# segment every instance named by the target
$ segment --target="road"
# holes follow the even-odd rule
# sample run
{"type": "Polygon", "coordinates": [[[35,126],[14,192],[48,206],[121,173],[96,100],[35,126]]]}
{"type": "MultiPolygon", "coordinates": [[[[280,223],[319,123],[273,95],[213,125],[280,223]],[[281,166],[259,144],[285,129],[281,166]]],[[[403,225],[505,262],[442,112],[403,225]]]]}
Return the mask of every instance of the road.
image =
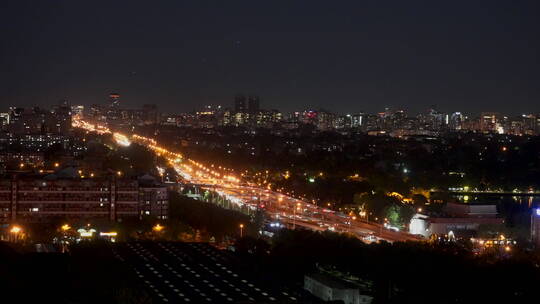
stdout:
{"type": "Polygon", "coordinates": [[[203,189],[214,191],[225,197],[233,203],[255,210],[261,208],[266,211],[269,217],[284,224],[293,229],[299,227],[314,230],[329,230],[350,233],[366,241],[381,240],[392,242],[397,241],[420,240],[420,237],[405,232],[389,230],[377,223],[368,223],[340,213],[310,203],[285,194],[242,181],[240,177],[231,169],[216,165],[206,165],[185,157],[180,153],[161,146],[153,139],[135,134],[127,135],[111,131],[107,127],[94,125],[83,121],[74,121],[74,126],[102,134],[111,133],[118,144],[123,146],[127,146],[134,142],[147,147],[160,156],[166,158],[174,169],[185,181],[198,186],[203,189]]]}

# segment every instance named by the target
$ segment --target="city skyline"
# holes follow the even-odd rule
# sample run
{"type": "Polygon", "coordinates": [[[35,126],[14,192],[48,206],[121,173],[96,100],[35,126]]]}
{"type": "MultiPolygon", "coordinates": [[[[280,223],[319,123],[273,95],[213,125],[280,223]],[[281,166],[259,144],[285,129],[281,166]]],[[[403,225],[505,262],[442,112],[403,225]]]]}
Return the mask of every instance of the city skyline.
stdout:
{"type": "Polygon", "coordinates": [[[5,88],[0,95],[3,104],[44,105],[66,98],[74,104],[100,103],[108,92],[118,91],[126,102],[134,106],[152,103],[169,112],[184,112],[209,104],[224,104],[239,92],[250,92],[261,96],[262,104],[273,104],[284,112],[305,108],[325,108],[337,112],[375,112],[384,107],[406,108],[416,113],[433,106],[441,111],[493,111],[509,113],[536,112],[540,93],[536,85],[539,79],[536,50],[539,42],[536,2],[502,3],[490,6],[478,4],[434,4],[428,5],[396,4],[389,8],[382,4],[346,3],[331,9],[319,1],[286,5],[243,2],[207,6],[198,2],[172,3],[150,8],[138,2],[87,5],[60,1],[55,5],[39,3],[9,3],[1,21],[6,33],[2,59],[5,68],[0,76],[5,88]]]}
{"type": "Polygon", "coordinates": [[[333,303],[356,304],[387,303],[528,303],[537,296],[540,256],[540,37],[539,1],[347,1],[140,1],[25,1],[8,1],[0,6],[0,25],[3,41],[0,56],[0,256],[1,302],[30,303],[333,303]]]}
{"type": "Polygon", "coordinates": [[[47,109],[36,107],[28,108],[10,107],[8,112],[0,112],[0,130],[17,134],[68,134],[73,120],[86,119],[103,126],[133,129],[137,126],[161,126],[212,129],[224,127],[245,127],[255,134],[258,128],[266,129],[275,134],[280,134],[285,130],[300,130],[305,126],[310,125],[319,131],[336,131],[349,134],[361,132],[370,135],[388,135],[392,137],[425,136],[445,136],[452,132],[479,132],[484,134],[529,135],[540,135],[540,114],[524,114],[517,116],[508,116],[504,113],[492,112],[482,112],[478,115],[462,112],[445,113],[433,110],[415,115],[403,110],[386,109],[382,112],[372,113],[363,112],[346,114],[320,110],[307,110],[284,113],[278,110],[261,108],[259,95],[236,95],[233,107],[216,105],[206,106],[198,111],[179,113],[160,113],[156,104],[146,104],[139,108],[129,108],[123,107],[120,93],[111,93],[107,102],[86,107],[82,105],[70,105],[66,100],[47,109]]]}
{"type": "Polygon", "coordinates": [[[508,117],[516,117],[524,115],[540,113],[540,109],[536,110],[534,107],[520,111],[499,111],[489,107],[475,111],[469,110],[465,107],[461,109],[444,110],[436,105],[432,105],[422,109],[416,110],[412,110],[406,107],[382,106],[375,108],[371,111],[367,111],[362,109],[356,110],[345,109],[341,111],[332,110],[332,107],[324,106],[307,105],[303,107],[292,108],[288,107],[281,108],[267,102],[257,94],[249,94],[239,93],[229,96],[229,99],[222,102],[213,102],[197,105],[192,108],[172,110],[168,111],[162,108],[163,104],[155,103],[149,103],[137,104],[126,101],[123,94],[115,93],[106,93],[101,100],[91,103],[80,103],[67,99],[61,99],[50,102],[26,104],[10,104],[0,110],[6,111],[11,108],[29,109],[35,107],[46,109],[53,105],[67,102],[70,106],[81,106],[88,109],[96,105],[107,105],[110,101],[110,94],[117,95],[118,109],[132,109],[141,108],[150,105],[159,107],[159,113],[163,115],[170,115],[186,113],[194,113],[202,111],[208,108],[215,110],[228,110],[232,112],[236,112],[235,99],[237,96],[254,97],[258,98],[259,102],[260,110],[276,110],[284,114],[292,114],[297,112],[314,111],[323,111],[339,115],[356,114],[380,114],[384,112],[403,112],[409,116],[413,116],[425,114],[434,111],[444,114],[458,113],[472,117],[476,117],[484,113],[496,113],[508,117]]]}

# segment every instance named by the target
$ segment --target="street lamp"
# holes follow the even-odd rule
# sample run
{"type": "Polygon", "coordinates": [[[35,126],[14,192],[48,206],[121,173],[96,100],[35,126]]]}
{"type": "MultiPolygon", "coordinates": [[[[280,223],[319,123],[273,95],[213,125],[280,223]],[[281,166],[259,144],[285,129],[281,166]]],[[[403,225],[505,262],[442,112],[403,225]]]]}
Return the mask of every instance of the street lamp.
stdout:
{"type": "Polygon", "coordinates": [[[12,233],[17,234],[22,231],[22,228],[18,226],[13,226],[10,231],[12,233]]]}
{"type": "Polygon", "coordinates": [[[354,220],[356,220],[356,216],[352,216],[349,220],[349,234],[351,231],[351,227],[353,219],[354,220]]]}
{"type": "Polygon", "coordinates": [[[10,233],[12,233],[14,238],[14,241],[17,241],[19,235],[22,231],[22,228],[19,226],[15,225],[10,229],[10,233]]]}
{"type": "Polygon", "coordinates": [[[296,211],[297,209],[300,210],[301,203],[297,203],[294,207],[293,212],[293,229],[295,229],[296,225],[296,211]]]}
{"type": "Polygon", "coordinates": [[[383,226],[386,227],[388,220],[387,218],[384,218],[384,220],[382,224],[380,224],[380,235],[382,235],[382,232],[383,226]]]}
{"type": "Polygon", "coordinates": [[[239,225],[240,231],[240,238],[244,237],[243,236],[243,229],[244,225],[242,224],[239,225]]]}
{"type": "Polygon", "coordinates": [[[366,211],[362,211],[358,214],[363,218],[365,218],[367,224],[369,222],[368,218],[369,216],[367,212],[366,211]]]}
{"type": "Polygon", "coordinates": [[[158,223],[159,224],[157,224],[154,226],[153,226],[152,230],[156,232],[161,232],[164,228],[164,226],[163,226],[158,223]]]}
{"type": "Polygon", "coordinates": [[[62,244],[61,250],[62,248],[62,253],[67,252],[67,246],[69,243],[69,241],[67,239],[67,233],[71,228],[68,223],[65,224],[60,227],[63,233],[62,235],[63,239],[61,241],[61,246],[62,244]]]}

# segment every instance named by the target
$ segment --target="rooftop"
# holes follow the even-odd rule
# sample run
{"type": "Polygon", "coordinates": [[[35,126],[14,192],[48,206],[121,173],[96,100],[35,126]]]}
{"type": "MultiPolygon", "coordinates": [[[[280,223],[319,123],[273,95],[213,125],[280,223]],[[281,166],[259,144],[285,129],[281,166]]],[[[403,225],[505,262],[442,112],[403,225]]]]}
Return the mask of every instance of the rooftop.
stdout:
{"type": "Polygon", "coordinates": [[[312,273],[305,276],[334,289],[359,289],[359,287],[358,286],[354,284],[334,277],[320,273],[312,273]]]}

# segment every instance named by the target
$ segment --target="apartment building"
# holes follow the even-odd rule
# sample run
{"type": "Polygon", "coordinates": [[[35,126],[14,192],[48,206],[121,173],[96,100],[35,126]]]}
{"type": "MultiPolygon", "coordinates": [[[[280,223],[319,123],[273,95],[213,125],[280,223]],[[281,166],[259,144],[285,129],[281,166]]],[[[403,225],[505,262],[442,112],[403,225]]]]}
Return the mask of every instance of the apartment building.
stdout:
{"type": "Polygon", "coordinates": [[[112,221],[120,221],[124,218],[141,218],[147,216],[154,216],[160,218],[167,218],[168,210],[168,191],[163,192],[157,187],[149,188],[143,187],[135,180],[112,177],[108,178],[64,179],[58,179],[47,176],[37,178],[29,176],[27,177],[14,177],[10,179],[0,179],[0,223],[13,222],[47,222],[57,218],[67,219],[88,218],[97,218],[108,219],[112,221]],[[151,197],[160,199],[148,199],[151,197]]]}

